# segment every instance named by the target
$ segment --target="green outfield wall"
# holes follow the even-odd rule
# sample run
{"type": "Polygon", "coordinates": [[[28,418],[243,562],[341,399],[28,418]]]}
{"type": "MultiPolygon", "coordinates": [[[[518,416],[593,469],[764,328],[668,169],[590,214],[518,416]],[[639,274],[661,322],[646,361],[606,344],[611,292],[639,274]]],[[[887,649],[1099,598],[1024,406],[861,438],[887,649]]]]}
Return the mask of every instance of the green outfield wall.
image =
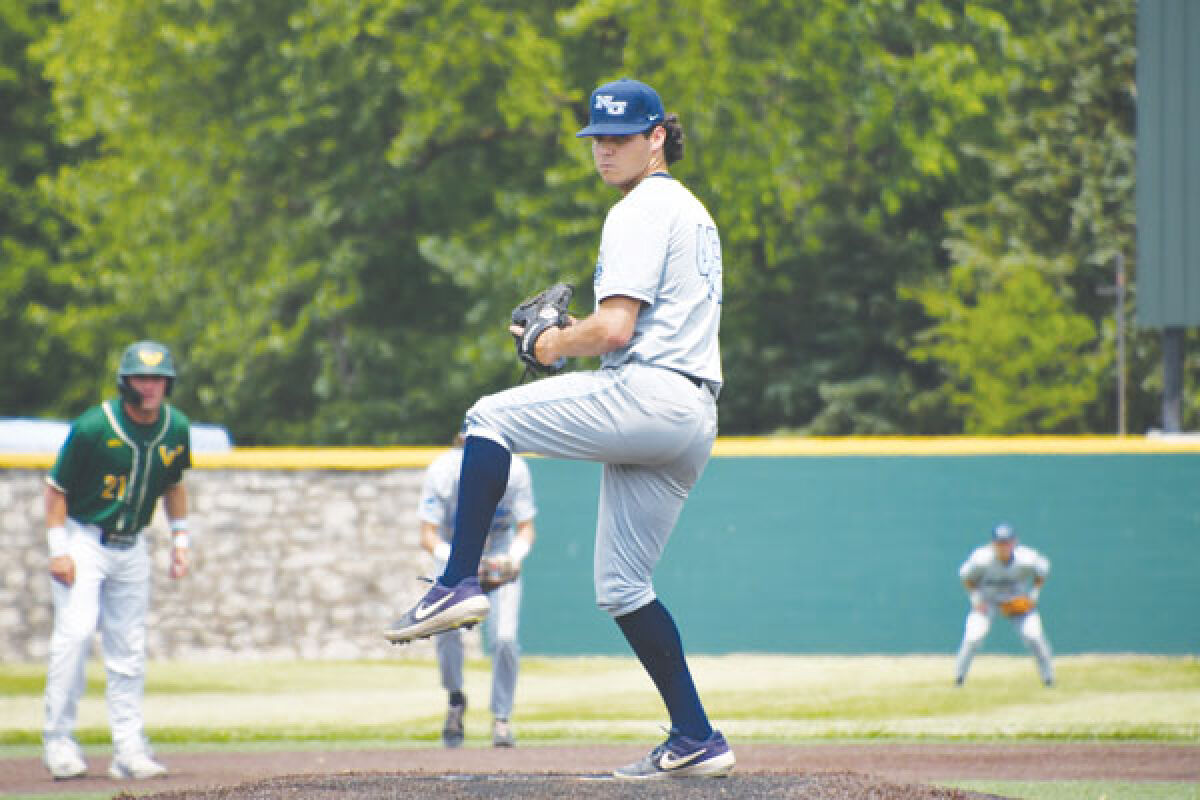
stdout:
{"type": "MultiPolygon", "coordinates": [[[[855,440],[841,448],[780,448],[765,444],[721,447],[691,496],[656,576],[656,590],[678,621],[691,652],[886,653],[951,652],[958,646],[967,605],[956,571],[973,547],[986,542],[992,525],[1001,519],[1014,525],[1024,541],[1050,557],[1053,570],[1042,597],[1043,616],[1055,652],[1200,653],[1200,452],[1155,452],[1144,446],[1077,446],[1080,439],[1034,444],[1002,439],[993,447],[970,442],[964,447],[896,443],[874,448],[855,440]]],[[[538,545],[527,563],[521,641],[526,652],[545,654],[622,653],[627,650],[613,622],[593,605],[592,554],[599,465],[538,458],[531,463],[540,510],[538,545]]],[[[1022,652],[1019,639],[1003,619],[995,625],[983,652],[1022,652]]]]}
{"type": "MultiPolygon", "coordinates": [[[[967,437],[822,439],[774,437],[718,440],[709,467],[691,496],[656,577],[657,589],[679,622],[692,652],[875,653],[952,653],[958,644],[967,604],[956,574],[961,561],[1004,519],[1053,562],[1041,607],[1056,652],[1200,653],[1200,439],[1133,437],[967,437]]],[[[194,571],[185,582],[167,581],[165,567],[155,570],[150,641],[152,658],[375,658],[391,653],[377,632],[425,588],[415,577],[428,571],[418,543],[416,509],[422,470],[444,447],[404,448],[238,448],[228,453],[198,453],[188,482],[193,529],[194,571]]],[[[599,465],[532,458],[540,538],[527,563],[521,639],[526,652],[540,654],[627,653],[616,627],[593,603],[592,558],[599,465]]],[[[53,462],[53,453],[0,454],[0,546],[8,556],[0,569],[0,660],[42,660],[47,645],[50,605],[42,505],[43,477],[53,462]]],[[[983,652],[1020,652],[1017,636],[1000,620],[983,652]]],[[[160,516],[150,539],[161,546],[166,530],[160,516]]]]}

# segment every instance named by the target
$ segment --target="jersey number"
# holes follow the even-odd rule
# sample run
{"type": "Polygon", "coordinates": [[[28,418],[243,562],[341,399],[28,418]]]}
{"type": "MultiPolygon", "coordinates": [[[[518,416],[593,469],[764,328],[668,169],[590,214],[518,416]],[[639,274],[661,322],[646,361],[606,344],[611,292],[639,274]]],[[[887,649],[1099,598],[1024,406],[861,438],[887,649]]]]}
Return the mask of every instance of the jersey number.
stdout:
{"type": "Polygon", "coordinates": [[[127,482],[127,475],[104,475],[104,489],[101,495],[104,499],[113,500],[121,499],[124,495],[127,482]]]}
{"type": "Polygon", "coordinates": [[[697,225],[696,234],[696,249],[697,269],[708,285],[709,298],[718,304],[722,303],[722,274],[723,270],[720,241],[717,229],[711,226],[697,225]]]}

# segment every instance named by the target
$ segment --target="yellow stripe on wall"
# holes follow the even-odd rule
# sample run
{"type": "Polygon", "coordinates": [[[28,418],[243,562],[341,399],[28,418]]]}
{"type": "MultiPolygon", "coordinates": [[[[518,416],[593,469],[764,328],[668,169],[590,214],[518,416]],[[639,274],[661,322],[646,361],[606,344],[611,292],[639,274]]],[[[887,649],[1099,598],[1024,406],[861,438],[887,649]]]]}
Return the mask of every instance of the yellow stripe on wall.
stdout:
{"type": "Polygon", "coordinates": [[[1200,453],[1200,437],[1036,436],[954,436],[950,437],[724,437],[718,439],[712,454],[719,457],[815,456],[906,456],[1021,455],[1076,455],[1174,453],[1200,453]]]}
{"type": "Polygon", "coordinates": [[[373,470],[426,467],[439,455],[446,451],[446,447],[310,448],[264,448],[236,448],[230,452],[193,454],[193,460],[195,467],[214,469],[306,469],[373,470]]]}
{"type": "MultiPolygon", "coordinates": [[[[447,447],[306,448],[246,447],[218,453],[196,453],[192,455],[194,467],[202,469],[271,469],[292,470],[315,469],[353,470],[376,470],[402,468],[424,468],[447,447]]],[[[53,453],[0,453],[0,468],[51,468],[57,456],[53,453]]]]}
{"type": "MultiPolygon", "coordinates": [[[[717,440],[712,454],[717,457],[879,456],[1062,455],[1147,454],[1200,454],[1200,437],[1034,436],[959,436],[955,437],[722,437],[717,440]]],[[[222,453],[193,454],[194,465],[201,469],[292,469],[372,470],[426,467],[446,447],[307,448],[246,447],[222,453]]],[[[51,468],[55,458],[54,453],[0,453],[0,468],[51,468]]]]}

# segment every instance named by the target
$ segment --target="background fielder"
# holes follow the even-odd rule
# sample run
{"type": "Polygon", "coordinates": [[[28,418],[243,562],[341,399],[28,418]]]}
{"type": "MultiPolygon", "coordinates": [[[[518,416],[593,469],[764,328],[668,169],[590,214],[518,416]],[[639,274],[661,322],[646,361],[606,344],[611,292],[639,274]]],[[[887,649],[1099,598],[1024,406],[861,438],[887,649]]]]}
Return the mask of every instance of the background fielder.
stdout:
{"type": "Polygon", "coordinates": [[[152,758],[145,736],[141,705],[144,685],[146,615],[149,601],[150,561],[145,539],[139,534],[151,519],[158,497],[162,497],[172,532],[171,577],[180,579],[188,570],[187,495],[182,481],[184,470],[191,466],[189,420],[165,401],[177,374],[168,348],[154,341],[131,344],[124,352],[117,373],[118,396],[86,411],[74,421],[46,483],[45,506],[55,615],[45,693],[44,762],[55,778],[81,777],[88,768],[73,737],[78,703],[85,688],[85,665],[94,632],[100,627],[107,680],[106,689],[114,752],[109,772],[112,777],[147,778],[165,774],[166,768],[152,758]]]}
{"type": "MultiPolygon", "coordinates": [[[[520,566],[532,547],[535,538],[534,521],[536,510],[530,472],[523,459],[514,456],[506,490],[497,507],[486,542],[482,565],[494,567],[493,571],[511,578],[487,593],[491,608],[485,624],[487,646],[492,658],[492,682],[490,708],[493,718],[493,745],[507,748],[516,744],[511,719],[519,667],[518,629],[522,586],[520,566]]],[[[422,546],[432,555],[439,574],[444,571],[449,554],[457,504],[463,438],[458,436],[454,448],[438,456],[426,470],[417,512],[420,525],[422,546]]],[[[464,655],[462,630],[456,629],[434,636],[443,689],[448,692],[448,707],[443,729],[443,741],[447,747],[460,747],[464,738],[464,718],[467,702],[463,689],[463,669],[464,655]]]]}
{"type": "Polygon", "coordinates": [[[1049,573],[1049,561],[1034,549],[1019,544],[1013,527],[1000,523],[993,529],[991,544],[976,548],[960,568],[959,575],[969,595],[971,607],[966,620],[964,635],[956,660],[956,684],[962,685],[975,655],[989,632],[992,619],[998,611],[1011,619],[1026,647],[1033,653],[1043,684],[1053,686],[1054,678],[1051,650],[1036,606],[1040,591],[1049,573]]]}

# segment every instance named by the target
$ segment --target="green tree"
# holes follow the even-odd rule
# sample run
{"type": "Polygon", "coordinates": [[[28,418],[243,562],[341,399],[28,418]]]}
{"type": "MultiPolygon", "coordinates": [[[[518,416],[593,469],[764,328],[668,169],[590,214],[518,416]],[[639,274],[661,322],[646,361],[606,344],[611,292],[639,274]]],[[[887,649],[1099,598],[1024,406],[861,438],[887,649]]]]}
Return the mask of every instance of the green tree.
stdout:
{"type": "MultiPolygon", "coordinates": [[[[1112,282],[1112,263],[1116,253],[1134,254],[1134,127],[1135,1],[1042,0],[1013,4],[1003,48],[1010,88],[995,120],[998,139],[964,142],[964,152],[987,165],[993,189],[986,201],[959,206],[950,213],[947,247],[955,266],[904,294],[917,299],[935,323],[911,342],[912,357],[937,366],[945,379],[917,402],[946,403],[962,416],[966,431],[995,433],[1114,430],[1111,300],[1099,291],[1112,282]],[[1008,359],[983,341],[992,336],[1008,343],[1008,359]],[[996,387],[1011,380],[1008,392],[996,387]]],[[[1143,380],[1150,366],[1142,355],[1135,360],[1134,371],[1143,380]]],[[[1134,428],[1147,409],[1141,404],[1134,428]]]]}
{"type": "Polygon", "coordinates": [[[77,5],[38,50],[55,83],[65,142],[96,147],[97,156],[56,174],[53,184],[57,201],[81,232],[74,244],[88,259],[92,278],[85,294],[59,321],[111,345],[135,335],[151,335],[178,346],[184,369],[179,398],[198,418],[224,422],[240,442],[381,443],[446,439],[480,380],[459,360],[460,308],[470,307],[456,281],[431,268],[420,253],[420,237],[442,230],[464,228],[493,212],[496,185],[525,170],[558,110],[559,93],[539,76],[556,74],[557,49],[543,41],[526,12],[456,1],[419,7],[400,3],[180,2],[153,4],[129,1],[77,5]]]}
{"type": "MultiPolygon", "coordinates": [[[[626,74],[651,82],[682,118],[688,137],[686,158],[673,170],[711,209],[722,232],[726,287],[722,337],[728,387],[721,400],[725,434],[796,430],[819,434],[1094,429],[1110,421],[1110,299],[1100,295],[1113,254],[1132,246],[1132,0],[988,0],[696,0],[582,0],[578,3],[363,0],[236,2],[232,0],[78,0],[51,14],[8,13],[2,35],[36,43],[33,62],[5,43],[0,91],[16,90],[24,141],[61,142],[0,181],[16,212],[0,217],[0,236],[22,271],[5,271],[0,317],[22,332],[4,342],[30,375],[50,346],[67,379],[54,394],[29,395],[26,407],[61,412],[93,399],[121,345],[149,335],[175,346],[184,370],[177,399],[199,419],[228,425],[239,443],[390,443],[446,440],[476,396],[511,384],[520,375],[503,322],[515,302],[553,280],[571,280],[581,289],[575,308],[585,314],[602,219],[618,196],[596,178],[586,142],[575,139],[592,86],[626,74]],[[1037,333],[1056,347],[1033,347],[1021,337],[1037,333]],[[1003,346],[1028,349],[1005,360],[1003,346]]],[[[1135,384],[1154,380],[1152,339],[1137,341],[1135,384]]],[[[11,171],[19,144],[0,157],[11,171]]]]}
{"type": "Polygon", "coordinates": [[[0,415],[66,414],[79,409],[91,392],[83,386],[94,377],[85,344],[57,334],[53,322],[73,295],[79,276],[69,259],[63,260],[58,244],[68,229],[39,186],[39,179],[69,156],[55,141],[51,87],[28,56],[28,49],[57,17],[57,3],[11,3],[0,6],[0,244],[0,357],[4,379],[0,384],[0,415]]]}
{"type": "Polygon", "coordinates": [[[1062,431],[1069,422],[1078,425],[1078,409],[1096,398],[1098,380],[1093,345],[1097,329],[1086,316],[1073,312],[1047,277],[1054,269],[1030,254],[1011,254],[1004,259],[1004,275],[989,272],[988,290],[981,292],[976,282],[983,273],[966,262],[954,267],[952,281],[955,291],[922,297],[931,313],[941,321],[927,346],[914,348],[914,355],[944,364],[955,380],[941,387],[955,411],[963,415],[967,434],[1062,431]]]}
{"type": "MultiPolygon", "coordinates": [[[[580,2],[558,18],[569,71],[582,91],[605,80],[631,74],[652,83],[681,117],[689,139],[684,160],[672,170],[709,205],[722,232],[726,285],[722,341],[729,390],[722,397],[722,430],[747,434],[795,427],[821,433],[889,432],[938,424],[910,410],[905,397],[934,375],[903,351],[903,339],[925,321],[917,306],[896,302],[896,282],[935,274],[945,266],[943,210],[981,193],[981,166],[960,160],[955,139],[981,125],[1004,79],[979,66],[984,54],[998,49],[996,12],[954,13],[955,3],[901,4],[880,0],[851,4],[823,0],[689,3],[684,14],[675,2],[580,2]]],[[[602,214],[616,198],[596,182],[586,148],[576,146],[546,172],[545,185],[512,193],[494,218],[470,233],[454,232],[429,244],[447,270],[485,263],[490,273],[481,283],[534,272],[541,278],[589,275],[602,214]]],[[[559,134],[566,140],[583,119],[581,110],[559,134]]]]}

